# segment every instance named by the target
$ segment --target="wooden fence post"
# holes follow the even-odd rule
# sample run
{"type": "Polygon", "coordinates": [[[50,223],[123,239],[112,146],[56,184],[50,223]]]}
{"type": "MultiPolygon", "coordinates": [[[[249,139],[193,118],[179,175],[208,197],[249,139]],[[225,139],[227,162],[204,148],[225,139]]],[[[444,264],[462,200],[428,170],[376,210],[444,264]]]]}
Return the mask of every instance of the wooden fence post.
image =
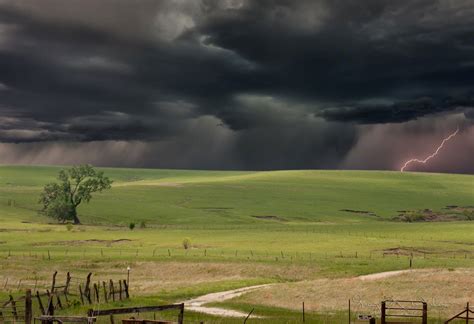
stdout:
{"type": "Polygon", "coordinates": [[[70,272],[67,272],[66,285],[65,283],[64,293],[66,296],[69,292],[69,288],[71,280],[71,277],[70,272]]]}
{"type": "Polygon", "coordinates": [[[58,306],[62,309],[63,308],[62,303],[60,299],[59,293],[57,296],[56,294],[57,301],[57,305],[55,306],[58,306]]]}
{"type": "Polygon", "coordinates": [[[84,305],[84,299],[83,292],[81,284],[80,283],[78,287],[79,289],[80,297],[82,305],[84,305]]]}
{"type": "Polygon", "coordinates": [[[123,280],[125,294],[125,298],[129,299],[130,295],[129,297],[129,287],[128,282],[125,281],[127,280],[123,280]]]}
{"type": "Polygon", "coordinates": [[[93,288],[94,286],[95,298],[97,303],[101,302],[100,301],[99,296],[99,289],[96,283],[94,283],[93,288]]]}
{"type": "Polygon", "coordinates": [[[40,295],[38,291],[36,291],[36,294],[38,302],[39,307],[42,315],[46,315],[46,313],[41,299],[40,295]]]}
{"type": "Polygon", "coordinates": [[[183,324],[184,322],[184,303],[181,303],[180,308],[180,312],[178,318],[178,324],[183,324]]]}
{"type": "Polygon", "coordinates": [[[90,279],[92,275],[92,273],[89,273],[87,277],[85,286],[84,291],[84,293],[90,305],[91,303],[92,305],[91,294],[90,283],[90,279]]]}
{"type": "Polygon", "coordinates": [[[249,313],[246,318],[245,318],[243,323],[246,324],[248,319],[249,319],[254,310],[254,307],[249,313]]]}
{"type": "Polygon", "coordinates": [[[427,303],[425,302],[423,302],[423,311],[422,320],[422,324],[426,324],[428,323],[427,308],[427,303]]]}
{"type": "Polygon", "coordinates": [[[53,275],[51,289],[51,293],[54,293],[56,284],[56,280],[57,272],[56,270],[53,275]]]}
{"type": "Polygon", "coordinates": [[[115,301],[115,292],[114,285],[112,279],[110,279],[110,293],[112,297],[112,300],[115,301]]]}
{"type": "Polygon", "coordinates": [[[47,311],[47,315],[49,315],[53,316],[54,314],[54,301],[53,299],[54,295],[49,293],[49,290],[48,292],[48,296],[49,296],[48,300],[47,311]]]}
{"type": "Polygon", "coordinates": [[[10,297],[10,303],[12,307],[12,313],[15,321],[19,320],[18,319],[18,315],[16,305],[16,303],[12,296],[13,295],[8,296],[10,297]]]}
{"type": "Polygon", "coordinates": [[[108,299],[106,285],[105,281],[103,281],[104,298],[104,299],[106,303],[108,303],[108,299]]]}
{"type": "Polygon", "coordinates": [[[351,299],[349,299],[348,302],[348,323],[350,324],[351,322],[351,299]]]}
{"type": "Polygon", "coordinates": [[[386,324],[386,304],[384,300],[381,305],[381,324],[386,324]]]}
{"type": "Polygon", "coordinates": [[[302,305],[302,320],[304,324],[305,321],[305,304],[303,300],[302,305]]]}
{"type": "Polygon", "coordinates": [[[466,323],[469,324],[469,312],[470,314],[469,306],[469,302],[467,302],[466,309],[466,323]]]}

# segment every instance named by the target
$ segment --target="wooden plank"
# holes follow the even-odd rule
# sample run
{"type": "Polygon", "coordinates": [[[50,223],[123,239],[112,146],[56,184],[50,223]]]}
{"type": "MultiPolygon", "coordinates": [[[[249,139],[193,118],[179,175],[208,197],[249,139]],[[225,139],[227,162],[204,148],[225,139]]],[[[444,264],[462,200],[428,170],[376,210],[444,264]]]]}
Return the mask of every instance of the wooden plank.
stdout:
{"type": "Polygon", "coordinates": [[[105,310],[90,310],[90,315],[94,317],[114,314],[115,315],[123,314],[138,313],[147,312],[160,311],[174,309],[180,309],[178,310],[184,309],[184,304],[176,304],[157,306],[132,307],[128,308],[107,309],[105,310]]]}
{"type": "Polygon", "coordinates": [[[95,322],[97,318],[93,317],[89,317],[73,316],[51,316],[46,315],[38,317],[34,319],[43,322],[50,322],[54,321],[63,322],[87,323],[95,322]]]}
{"type": "Polygon", "coordinates": [[[175,324],[178,323],[173,321],[159,320],[148,320],[130,319],[123,319],[122,322],[122,324],[175,324]]]}

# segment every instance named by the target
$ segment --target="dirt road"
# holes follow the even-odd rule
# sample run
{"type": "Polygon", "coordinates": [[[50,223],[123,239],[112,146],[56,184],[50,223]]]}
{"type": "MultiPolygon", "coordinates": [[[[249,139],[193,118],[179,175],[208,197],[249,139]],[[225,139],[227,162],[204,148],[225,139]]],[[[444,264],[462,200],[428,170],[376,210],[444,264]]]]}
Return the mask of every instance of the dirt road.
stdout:
{"type": "MultiPolygon", "coordinates": [[[[220,302],[234,298],[256,289],[259,289],[270,286],[270,284],[265,284],[263,285],[259,285],[246,287],[222,292],[212,293],[195,298],[184,302],[187,310],[213,315],[225,317],[245,317],[249,314],[242,312],[233,310],[229,310],[216,307],[208,307],[203,305],[215,302],[220,302]]],[[[256,316],[250,316],[253,318],[259,318],[256,316]]]]}
{"type": "Polygon", "coordinates": [[[361,280],[373,280],[384,279],[390,277],[400,275],[414,271],[416,270],[403,270],[391,271],[376,273],[371,274],[367,275],[360,276],[356,277],[361,280]]]}
{"type": "MultiPolygon", "coordinates": [[[[186,309],[197,312],[223,317],[245,317],[249,314],[240,311],[223,309],[218,307],[211,307],[205,306],[206,304],[225,301],[237,297],[254,290],[271,286],[272,284],[266,284],[262,285],[251,286],[227,291],[226,291],[207,294],[190,300],[184,301],[186,309]]],[[[366,280],[378,280],[411,272],[416,270],[399,270],[397,271],[391,271],[376,273],[355,277],[355,279],[366,280]]],[[[254,318],[258,318],[258,316],[250,316],[254,318]]]]}

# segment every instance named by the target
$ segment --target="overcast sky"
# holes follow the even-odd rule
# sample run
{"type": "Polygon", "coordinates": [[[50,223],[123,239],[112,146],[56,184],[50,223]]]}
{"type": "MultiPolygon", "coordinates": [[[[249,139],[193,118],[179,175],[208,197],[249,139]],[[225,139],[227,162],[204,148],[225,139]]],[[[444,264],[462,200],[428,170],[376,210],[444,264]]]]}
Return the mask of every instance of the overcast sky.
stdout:
{"type": "Polygon", "coordinates": [[[0,0],[0,163],[43,164],[66,164],[89,163],[106,166],[224,169],[399,169],[405,160],[429,156],[443,139],[459,127],[459,132],[428,165],[414,165],[411,170],[474,173],[474,0],[427,1],[399,0],[251,0],[0,0]]]}

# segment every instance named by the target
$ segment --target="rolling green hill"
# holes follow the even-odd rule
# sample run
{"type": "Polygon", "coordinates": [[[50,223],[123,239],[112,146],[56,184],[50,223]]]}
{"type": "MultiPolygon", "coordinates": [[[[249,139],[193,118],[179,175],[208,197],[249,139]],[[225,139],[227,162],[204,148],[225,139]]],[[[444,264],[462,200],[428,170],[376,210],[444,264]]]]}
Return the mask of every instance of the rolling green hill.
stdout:
{"type": "MultiPolygon", "coordinates": [[[[90,204],[80,206],[79,211],[82,222],[90,224],[108,224],[125,225],[132,221],[160,225],[211,226],[306,223],[329,222],[365,222],[390,218],[397,215],[400,210],[441,209],[448,205],[468,206],[474,204],[474,177],[467,175],[452,175],[390,172],[348,171],[297,171],[241,172],[171,170],[133,169],[111,169],[102,169],[114,182],[113,189],[96,196],[90,204]]],[[[2,219],[36,221],[40,219],[36,213],[38,196],[44,184],[54,180],[60,167],[0,166],[0,211],[2,219]]]]}

